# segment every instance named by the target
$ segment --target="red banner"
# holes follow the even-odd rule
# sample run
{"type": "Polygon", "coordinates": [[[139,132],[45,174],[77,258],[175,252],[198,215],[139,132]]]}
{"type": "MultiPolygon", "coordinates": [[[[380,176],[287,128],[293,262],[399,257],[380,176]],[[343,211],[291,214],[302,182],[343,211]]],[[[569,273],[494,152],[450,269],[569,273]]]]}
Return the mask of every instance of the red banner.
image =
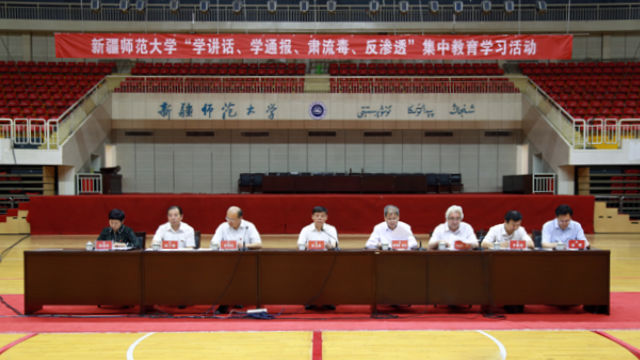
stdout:
{"type": "Polygon", "coordinates": [[[220,59],[322,59],[326,60],[359,59],[393,60],[514,60],[572,59],[572,35],[395,35],[391,36],[334,34],[321,35],[305,34],[172,34],[112,33],[56,33],[55,37],[56,53],[57,58],[134,58],[165,59],[176,58],[191,59],[195,58],[220,59]]]}

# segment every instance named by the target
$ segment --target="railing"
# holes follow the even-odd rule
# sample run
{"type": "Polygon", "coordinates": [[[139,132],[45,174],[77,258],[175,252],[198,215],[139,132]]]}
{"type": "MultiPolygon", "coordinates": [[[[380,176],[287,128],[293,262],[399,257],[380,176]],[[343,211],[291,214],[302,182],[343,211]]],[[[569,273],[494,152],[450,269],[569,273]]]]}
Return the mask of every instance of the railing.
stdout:
{"type": "Polygon", "coordinates": [[[76,195],[89,194],[102,194],[102,174],[84,173],[77,173],[76,176],[76,195]]]}
{"type": "Polygon", "coordinates": [[[588,149],[601,147],[614,148],[620,148],[624,139],[640,139],[640,119],[633,119],[595,118],[589,119],[573,119],[573,123],[574,135],[572,144],[574,148],[583,149],[588,149]]]}
{"type": "Polygon", "coordinates": [[[236,93],[240,92],[255,93],[280,93],[303,92],[305,77],[298,76],[285,76],[281,77],[273,76],[158,76],[109,76],[109,82],[120,79],[120,85],[114,88],[114,92],[159,93],[236,93]]]}
{"type": "Polygon", "coordinates": [[[334,77],[330,78],[331,92],[352,93],[450,93],[454,94],[463,93],[519,93],[519,90],[515,87],[513,83],[506,78],[493,76],[451,77],[391,77],[387,76],[381,77],[334,77]]]}
{"type": "Polygon", "coordinates": [[[616,207],[619,213],[627,214],[636,218],[640,215],[640,194],[609,195],[596,194],[594,196],[596,201],[606,201],[608,207],[616,207]]]}
{"type": "Polygon", "coordinates": [[[640,139],[640,119],[621,119],[618,123],[616,128],[617,138],[617,143],[621,145],[623,139],[640,139]]]}
{"type": "Polygon", "coordinates": [[[575,141],[575,135],[573,117],[559,105],[545,92],[534,82],[527,77],[519,77],[509,76],[509,79],[513,81],[516,86],[546,118],[568,144],[573,144],[575,141]]]}
{"type": "Polygon", "coordinates": [[[64,112],[60,117],[60,121],[56,121],[55,124],[51,124],[53,129],[55,129],[54,135],[51,140],[55,140],[55,143],[50,141],[51,144],[58,146],[63,144],[67,139],[78,127],[84,120],[97,106],[103,102],[106,97],[110,94],[110,90],[105,84],[106,80],[103,79],[95,85],[81,98],[64,112]]]}
{"type": "Polygon", "coordinates": [[[535,193],[539,193],[556,194],[557,189],[556,182],[557,176],[553,173],[533,173],[532,189],[532,193],[537,194],[535,193]]]}
{"type": "Polygon", "coordinates": [[[504,12],[504,5],[495,3],[491,12],[485,13],[479,4],[465,4],[463,13],[455,14],[452,4],[441,4],[438,13],[430,13],[427,0],[412,4],[408,12],[401,14],[397,5],[382,5],[379,11],[371,13],[365,0],[362,4],[338,4],[335,12],[328,12],[325,4],[311,4],[309,11],[304,13],[300,11],[298,4],[279,4],[275,12],[268,11],[266,3],[245,5],[240,12],[235,12],[229,3],[211,7],[207,12],[200,12],[197,4],[185,4],[174,12],[169,9],[168,2],[161,4],[146,4],[145,11],[137,11],[132,8],[125,12],[118,9],[118,4],[102,2],[100,11],[90,10],[90,1],[72,3],[54,2],[31,3],[5,1],[0,6],[0,18],[22,20],[41,20],[116,21],[121,22],[138,21],[161,22],[173,21],[182,22],[354,22],[448,22],[452,21],[465,22],[572,21],[640,20],[640,6],[639,2],[618,3],[548,4],[546,12],[539,12],[533,3],[518,5],[512,13],[504,12]]]}
{"type": "Polygon", "coordinates": [[[313,79],[312,83],[317,84],[317,81],[325,81],[327,86],[314,92],[375,93],[518,93],[519,91],[508,78],[499,76],[460,76],[444,77],[422,76],[374,76],[352,77],[326,76],[310,77],[288,76],[281,77],[269,76],[128,76],[108,76],[108,83],[113,84],[114,92],[159,93],[235,93],[240,92],[253,93],[257,92],[274,93],[280,93],[303,92],[305,81],[313,79]]]}
{"type": "Polygon", "coordinates": [[[46,119],[42,118],[0,118],[0,137],[5,138],[11,138],[14,144],[24,148],[49,149],[57,149],[77,128],[90,112],[94,110],[97,105],[103,102],[110,92],[103,79],[90,90],[81,98],[57,118],[46,119]]]}
{"type": "Polygon", "coordinates": [[[4,138],[11,139],[14,144],[20,147],[28,147],[44,149],[52,149],[58,146],[56,133],[58,121],[57,119],[29,118],[0,118],[0,138],[4,138]]]}
{"type": "Polygon", "coordinates": [[[13,120],[9,118],[0,118],[0,138],[8,139],[12,139],[14,138],[13,131],[14,131],[13,124],[13,120]]]}

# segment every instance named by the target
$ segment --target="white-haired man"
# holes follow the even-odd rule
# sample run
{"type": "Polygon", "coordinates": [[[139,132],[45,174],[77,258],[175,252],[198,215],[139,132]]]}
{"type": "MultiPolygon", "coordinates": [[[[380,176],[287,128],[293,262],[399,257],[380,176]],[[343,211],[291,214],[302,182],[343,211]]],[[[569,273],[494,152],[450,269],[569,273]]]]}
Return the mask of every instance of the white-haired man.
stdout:
{"type": "Polygon", "coordinates": [[[445,217],[446,221],[435,228],[429,241],[428,246],[429,249],[435,249],[440,248],[440,244],[442,243],[444,247],[451,249],[457,248],[461,249],[466,248],[473,248],[478,247],[478,240],[471,225],[462,221],[464,217],[463,211],[461,207],[457,205],[452,205],[446,210],[445,217]]]}
{"type": "Polygon", "coordinates": [[[385,221],[378,224],[374,227],[373,231],[365,245],[366,249],[387,249],[410,250],[418,248],[418,244],[412,232],[410,225],[400,221],[399,208],[393,205],[387,205],[384,209],[384,217],[385,221]]]}

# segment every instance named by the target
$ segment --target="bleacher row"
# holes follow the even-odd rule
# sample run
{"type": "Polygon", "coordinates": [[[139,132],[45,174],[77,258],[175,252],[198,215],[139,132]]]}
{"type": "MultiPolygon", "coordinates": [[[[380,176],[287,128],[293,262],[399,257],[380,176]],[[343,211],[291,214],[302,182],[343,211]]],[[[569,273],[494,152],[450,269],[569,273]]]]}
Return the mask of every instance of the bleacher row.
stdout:
{"type": "Polygon", "coordinates": [[[0,73],[33,74],[58,74],[81,75],[109,75],[115,68],[115,62],[99,63],[67,62],[50,62],[16,61],[0,61],[0,73]]]}
{"type": "Polygon", "coordinates": [[[617,166],[608,166],[606,167],[591,167],[590,170],[591,181],[589,185],[590,194],[595,196],[597,200],[602,200],[607,202],[607,207],[618,208],[619,212],[625,214],[629,215],[631,220],[640,220],[640,168],[634,167],[629,168],[617,166]]]}
{"type": "Polygon", "coordinates": [[[611,189],[610,194],[614,195],[629,194],[640,194],[639,186],[640,178],[640,169],[623,169],[623,176],[617,175],[612,176],[609,178],[611,189]]]}
{"type": "Polygon", "coordinates": [[[7,117],[18,118],[25,117],[54,118],[60,116],[64,111],[75,103],[106,75],[110,74],[115,67],[114,63],[97,64],[93,63],[85,63],[0,62],[0,117],[7,117]]]}
{"type": "Polygon", "coordinates": [[[560,63],[521,63],[520,67],[523,74],[528,76],[549,75],[590,75],[628,75],[633,74],[640,75],[640,62],[562,62],[560,63]]]}
{"type": "Polygon", "coordinates": [[[183,78],[173,77],[141,78],[128,77],[113,92],[118,92],[177,93],[296,93],[304,91],[304,78],[207,78],[187,77],[183,78]]]}
{"type": "Polygon", "coordinates": [[[330,91],[333,93],[519,93],[519,91],[509,79],[503,78],[432,78],[330,78],[330,91]]]}
{"type": "Polygon", "coordinates": [[[249,64],[245,63],[136,63],[131,72],[132,75],[164,76],[189,75],[204,75],[245,76],[303,76],[306,72],[306,65],[303,63],[253,63],[249,64]]]}
{"type": "MultiPolygon", "coordinates": [[[[472,63],[452,64],[410,63],[338,63],[332,62],[328,68],[328,73],[333,76],[488,76],[503,75],[504,72],[497,63],[472,63]]],[[[155,76],[219,75],[232,76],[302,76],[306,74],[307,68],[305,63],[172,63],[136,63],[131,72],[132,75],[155,76]]]]}
{"type": "Polygon", "coordinates": [[[497,63],[458,63],[454,64],[408,63],[339,63],[331,63],[329,66],[329,74],[333,76],[488,76],[503,75],[504,72],[497,63]]]}
{"type": "Polygon", "coordinates": [[[640,116],[640,63],[599,63],[540,64],[524,63],[520,65],[523,72],[562,107],[574,117],[602,117],[609,118],[636,117],[640,116]]]}

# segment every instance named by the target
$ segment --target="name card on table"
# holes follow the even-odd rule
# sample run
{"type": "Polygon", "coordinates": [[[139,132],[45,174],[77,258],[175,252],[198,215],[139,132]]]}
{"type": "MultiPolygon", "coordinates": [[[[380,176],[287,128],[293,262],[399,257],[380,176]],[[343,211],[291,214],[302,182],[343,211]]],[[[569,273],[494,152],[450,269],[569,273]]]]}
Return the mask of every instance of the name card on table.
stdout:
{"type": "Polygon", "coordinates": [[[460,240],[456,240],[454,243],[454,249],[459,250],[467,250],[472,248],[471,244],[466,243],[460,240]]]}
{"type": "Polygon", "coordinates": [[[586,241],[584,240],[579,240],[575,239],[573,240],[569,240],[568,243],[568,248],[574,250],[582,250],[586,248],[586,241]]]}
{"type": "Polygon", "coordinates": [[[309,240],[308,243],[308,247],[307,245],[308,250],[325,250],[325,241],[323,240],[309,240]]]}
{"type": "Polygon", "coordinates": [[[113,246],[113,242],[109,240],[96,240],[96,245],[95,250],[103,251],[107,251],[112,249],[113,246]]]}
{"type": "Polygon", "coordinates": [[[391,243],[391,248],[394,250],[407,250],[409,249],[408,244],[408,240],[392,240],[391,243]]]}
{"type": "Polygon", "coordinates": [[[163,240],[162,243],[162,249],[169,250],[174,250],[179,248],[177,240],[163,240]]]}
{"type": "Polygon", "coordinates": [[[510,240],[509,244],[509,248],[513,250],[522,250],[526,249],[526,241],[524,240],[510,240]]]}
{"type": "Polygon", "coordinates": [[[220,245],[221,250],[236,250],[239,248],[237,247],[238,241],[236,240],[222,240],[221,243],[221,247],[220,245]]]}

